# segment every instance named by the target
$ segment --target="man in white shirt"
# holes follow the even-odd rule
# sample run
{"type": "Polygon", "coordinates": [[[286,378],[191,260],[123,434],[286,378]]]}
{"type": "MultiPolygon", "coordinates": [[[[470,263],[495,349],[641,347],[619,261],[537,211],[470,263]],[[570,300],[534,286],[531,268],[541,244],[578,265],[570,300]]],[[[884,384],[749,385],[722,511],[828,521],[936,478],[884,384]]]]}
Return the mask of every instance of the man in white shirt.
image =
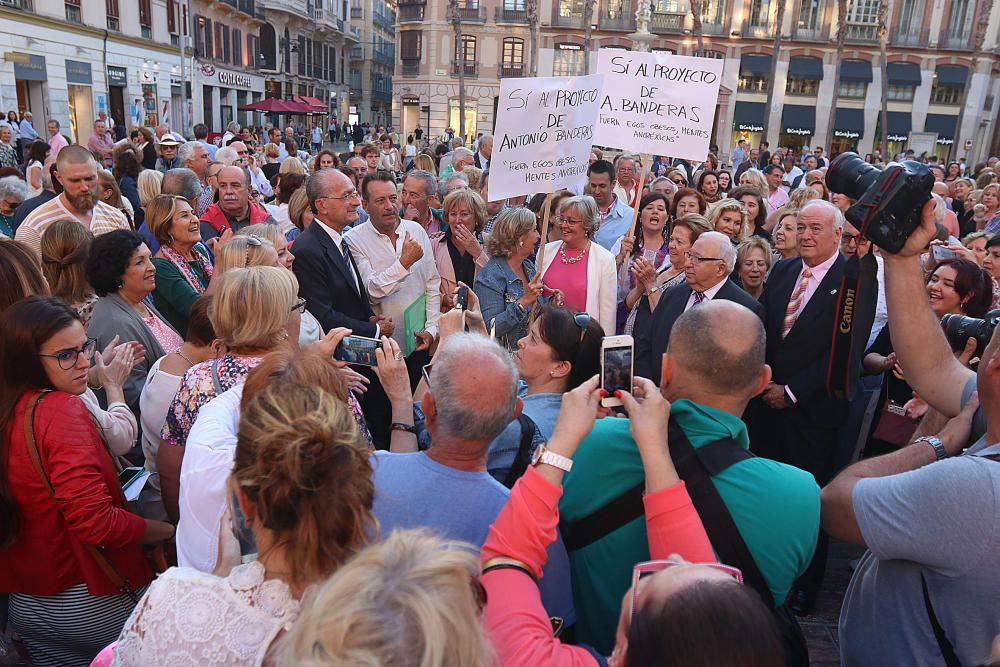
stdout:
{"type": "Polygon", "coordinates": [[[794,158],[790,156],[786,156],[783,160],[782,164],[784,172],[781,182],[781,187],[787,195],[792,188],[794,183],[803,176],[803,170],[794,164],[794,158]]]}
{"type": "Polygon", "coordinates": [[[401,219],[399,213],[400,202],[393,176],[385,172],[369,173],[362,183],[362,202],[370,217],[367,222],[350,230],[345,236],[377,315],[391,317],[396,325],[392,335],[404,353],[408,353],[407,363],[412,379],[429,357],[428,351],[437,334],[437,323],[440,316],[440,278],[434,259],[428,235],[419,223],[401,219]],[[422,314],[410,311],[411,326],[408,332],[406,312],[421,299],[426,299],[422,314]],[[420,319],[426,319],[422,326],[418,326],[420,319]]]}
{"type": "Polygon", "coordinates": [[[636,172],[641,170],[641,162],[629,154],[622,154],[615,163],[616,183],[613,190],[619,201],[630,207],[636,200],[636,191],[638,187],[638,179],[642,176],[636,172]]]}
{"type": "Polygon", "coordinates": [[[492,154],[493,142],[493,135],[489,134],[485,134],[480,139],[478,143],[478,149],[474,159],[474,163],[476,167],[485,171],[489,169],[492,154]]]}
{"type": "Polygon", "coordinates": [[[225,147],[229,145],[229,141],[234,138],[239,131],[239,124],[235,121],[230,121],[227,125],[226,131],[223,135],[221,143],[221,147],[225,147]]]}
{"type": "Polygon", "coordinates": [[[257,162],[255,154],[251,153],[245,143],[241,141],[235,141],[230,144],[231,148],[236,151],[239,158],[237,165],[247,168],[250,174],[252,187],[265,197],[270,197],[274,195],[273,188],[257,162]]]}

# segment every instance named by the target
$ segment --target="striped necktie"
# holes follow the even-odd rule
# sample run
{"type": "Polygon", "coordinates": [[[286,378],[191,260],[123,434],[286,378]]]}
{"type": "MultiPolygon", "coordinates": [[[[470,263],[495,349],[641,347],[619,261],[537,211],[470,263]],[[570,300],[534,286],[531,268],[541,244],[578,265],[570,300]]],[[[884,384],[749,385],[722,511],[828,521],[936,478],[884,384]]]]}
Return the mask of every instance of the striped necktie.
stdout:
{"type": "Polygon", "coordinates": [[[692,307],[697,306],[705,300],[705,296],[703,292],[697,291],[693,291],[694,299],[692,307]]]}
{"type": "Polygon", "coordinates": [[[786,337],[796,320],[801,306],[804,299],[809,280],[812,274],[810,269],[807,266],[804,270],[800,281],[790,298],[784,319],[782,334],[782,340],[786,337]]]}

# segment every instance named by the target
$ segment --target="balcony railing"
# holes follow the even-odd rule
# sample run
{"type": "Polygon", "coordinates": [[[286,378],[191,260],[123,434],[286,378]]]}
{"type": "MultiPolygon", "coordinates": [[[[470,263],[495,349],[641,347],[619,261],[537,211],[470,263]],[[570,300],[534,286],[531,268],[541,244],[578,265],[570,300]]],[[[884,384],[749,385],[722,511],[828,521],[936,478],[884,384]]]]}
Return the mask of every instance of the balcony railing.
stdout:
{"type": "Polygon", "coordinates": [[[33,11],[33,0],[0,0],[0,7],[3,7],[28,11],[33,11]]]}
{"type": "Polygon", "coordinates": [[[612,18],[605,14],[601,14],[599,20],[599,28],[605,30],[626,30],[631,31],[635,29],[635,24],[634,17],[630,14],[624,14],[612,18]]]}
{"type": "Polygon", "coordinates": [[[967,50],[971,48],[970,41],[970,35],[963,36],[946,36],[941,40],[940,47],[948,49],[960,49],[967,50]]]}
{"type": "Polygon", "coordinates": [[[895,33],[890,36],[890,44],[894,46],[926,46],[927,42],[927,36],[924,34],[911,34],[895,33]]]}
{"type": "Polygon", "coordinates": [[[583,28],[583,17],[579,15],[565,16],[557,14],[553,20],[553,26],[571,28],[583,28]]]}
{"type": "Polygon", "coordinates": [[[499,70],[500,78],[517,78],[525,76],[525,65],[521,63],[514,64],[508,63],[506,64],[501,64],[499,70]]]}
{"type": "Polygon", "coordinates": [[[727,25],[722,23],[706,22],[702,22],[702,31],[703,35],[723,36],[727,34],[727,25]]]}
{"type": "Polygon", "coordinates": [[[686,15],[679,13],[653,12],[651,16],[651,23],[650,28],[652,32],[659,33],[677,33],[683,31],[686,15]]]}
{"type": "Polygon", "coordinates": [[[795,27],[793,31],[794,39],[806,41],[819,41],[823,40],[823,30],[820,28],[803,28],[795,27]]]}
{"type": "Polygon", "coordinates": [[[469,62],[467,61],[463,63],[455,62],[452,63],[452,76],[458,76],[461,67],[464,71],[464,75],[467,77],[478,77],[479,62],[469,62]]]}
{"type": "Polygon", "coordinates": [[[425,5],[421,4],[416,5],[400,5],[398,16],[400,22],[415,21],[423,21],[424,15],[425,5]]]}
{"type": "Polygon", "coordinates": [[[353,60],[359,60],[363,59],[364,55],[363,48],[359,45],[355,45],[352,49],[349,57],[353,60]]]}
{"type": "Polygon", "coordinates": [[[864,42],[878,42],[878,26],[874,24],[848,24],[846,38],[847,41],[864,42]]]}
{"type": "Polygon", "coordinates": [[[476,6],[474,7],[459,7],[458,9],[462,22],[479,23],[485,23],[485,10],[481,7],[476,6]]]}
{"type": "Polygon", "coordinates": [[[415,60],[402,60],[402,66],[401,71],[403,75],[415,75],[419,74],[420,64],[419,58],[415,60]]]}
{"type": "Polygon", "coordinates": [[[497,7],[495,13],[495,22],[498,24],[528,24],[528,14],[526,9],[510,9],[501,7],[497,7]]]}

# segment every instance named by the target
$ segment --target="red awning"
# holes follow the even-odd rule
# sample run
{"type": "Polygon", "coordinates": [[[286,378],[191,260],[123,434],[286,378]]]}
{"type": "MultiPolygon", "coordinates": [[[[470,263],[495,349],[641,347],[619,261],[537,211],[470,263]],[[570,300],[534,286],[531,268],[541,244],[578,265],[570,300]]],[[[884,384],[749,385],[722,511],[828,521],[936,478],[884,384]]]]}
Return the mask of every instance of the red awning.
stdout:
{"type": "Polygon", "coordinates": [[[265,99],[238,107],[239,111],[259,111],[269,113],[306,114],[315,112],[315,109],[304,103],[291,100],[283,100],[275,98],[265,98],[265,99]]]}
{"type": "Polygon", "coordinates": [[[293,96],[294,101],[303,103],[313,108],[318,111],[320,110],[325,111],[327,110],[327,106],[317,98],[310,96],[293,96]]]}

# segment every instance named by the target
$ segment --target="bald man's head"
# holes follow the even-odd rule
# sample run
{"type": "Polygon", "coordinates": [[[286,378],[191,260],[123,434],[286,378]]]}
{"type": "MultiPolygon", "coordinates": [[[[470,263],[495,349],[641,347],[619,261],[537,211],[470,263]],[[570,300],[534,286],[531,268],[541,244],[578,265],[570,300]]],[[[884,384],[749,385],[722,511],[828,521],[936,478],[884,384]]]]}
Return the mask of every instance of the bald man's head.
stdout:
{"type": "Polygon", "coordinates": [[[680,316],[672,328],[667,350],[672,360],[671,387],[676,383],[690,390],[748,400],[759,391],[761,379],[765,371],[765,331],[759,318],[746,307],[731,301],[712,299],[688,310],[680,316]]]}

